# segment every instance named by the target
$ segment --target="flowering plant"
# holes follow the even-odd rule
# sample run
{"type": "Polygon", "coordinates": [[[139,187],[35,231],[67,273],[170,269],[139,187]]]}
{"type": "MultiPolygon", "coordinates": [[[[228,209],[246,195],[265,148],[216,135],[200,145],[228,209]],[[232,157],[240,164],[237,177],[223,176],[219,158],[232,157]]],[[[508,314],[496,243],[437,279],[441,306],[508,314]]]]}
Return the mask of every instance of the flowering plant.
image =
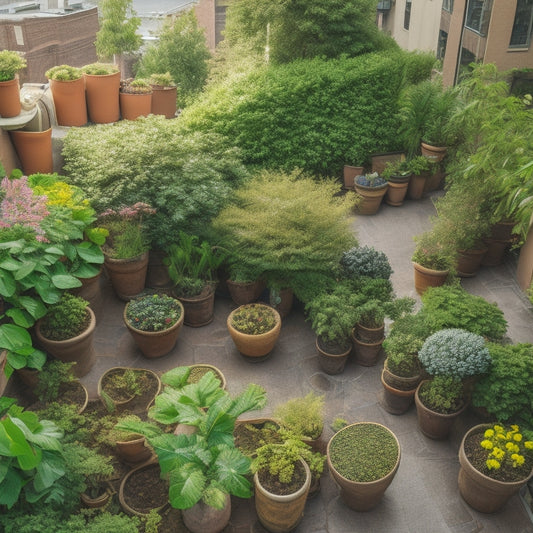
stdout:
{"type": "Polygon", "coordinates": [[[153,294],[139,297],[130,301],[127,306],[126,311],[126,318],[131,326],[142,331],[162,331],[167,329],[174,325],[179,319],[182,313],[182,308],[178,300],[164,294],[153,294]]]}
{"type": "Polygon", "coordinates": [[[109,240],[104,247],[105,253],[110,257],[116,259],[126,259],[135,257],[147,251],[149,247],[148,239],[143,226],[143,216],[154,214],[156,211],[149,204],[138,202],[130,206],[125,206],[119,209],[109,209],[101,213],[99,217],[99,221],[109,232],[109,240]]]}
{"type": "Polygon", "coordinates": [[[525,440],[518,425],[507,426],[496,424],[483,431],[472,435],[473,442],[465,443],[465,453],[472,464],[477,470],[491,478],[506,482],[515,481],[527,477],[533,467],[533,441],[525,440]]]}
{"type": "Polygon", "coordinates": [[[356,184],[363,186],[370,187],[379,187],[386,184],[387,180],[383,178],[376,172],[370,174],[362,175],[356,177],[356,184]]]}
{"type": "Polygon", "coordinates": [[[277,318],[272,308],[263,304],[246,304],[237,309],[233,315],[231,325],[240,332],[251,335],[257,335],[269,332],[275,327],[277,318]]]}

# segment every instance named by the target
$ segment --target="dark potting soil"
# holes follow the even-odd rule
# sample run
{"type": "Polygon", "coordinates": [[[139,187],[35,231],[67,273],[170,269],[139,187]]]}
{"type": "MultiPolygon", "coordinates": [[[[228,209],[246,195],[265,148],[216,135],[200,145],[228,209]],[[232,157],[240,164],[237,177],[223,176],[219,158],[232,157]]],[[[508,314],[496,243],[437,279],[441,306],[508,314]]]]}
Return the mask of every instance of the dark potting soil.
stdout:
{"type": "Polygon", "coordinates": [[[244,454],[253,458],[256,449],[266,444],[273,443],[281,443],[283,441],[278,432],[279,426],[273,422],[268,421],[259,423],[238,423],[235,427],[234,431],[235,445],[244,454]]]}
{"type": "Polygon", "coordinates": [[[160,469],[158,464],[154,464],[131,474],[124,486],[124,499],[127,504],[134,509],[140,512],[147,513],[152,509],[161,507],[167,503],[168,499],[168,482],[160,478],[160,469]]]}
{"type": "Polygon", "coordinates": [[[267,470],[262,470],[258,472],[258,477],[261,484],[267,491],[277,495],[285,495],[292,494],[301,488],[305,482],[306,476],[306,472],[302,464],[299,462],[295,464],[293,476],[290,483],[281,483],[277,476],[272,476],[267,470]]]}

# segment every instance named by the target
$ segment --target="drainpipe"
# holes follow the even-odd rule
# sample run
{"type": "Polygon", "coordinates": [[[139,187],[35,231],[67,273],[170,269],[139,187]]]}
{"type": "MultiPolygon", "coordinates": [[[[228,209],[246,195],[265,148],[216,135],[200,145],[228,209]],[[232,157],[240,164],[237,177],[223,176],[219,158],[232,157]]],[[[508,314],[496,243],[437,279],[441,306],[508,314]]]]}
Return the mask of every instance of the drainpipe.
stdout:
{"type": "Polygon", "coordinates": [[[458,81],[460,63],[461,59],[462,51],[463,38],[465,29],[465,24],[468,7],[470,0],[466,0],[465,2],[462,19],[461,24],[461,33],[455,66],[454,81],[454,85],[456,85],[458,81]]]}

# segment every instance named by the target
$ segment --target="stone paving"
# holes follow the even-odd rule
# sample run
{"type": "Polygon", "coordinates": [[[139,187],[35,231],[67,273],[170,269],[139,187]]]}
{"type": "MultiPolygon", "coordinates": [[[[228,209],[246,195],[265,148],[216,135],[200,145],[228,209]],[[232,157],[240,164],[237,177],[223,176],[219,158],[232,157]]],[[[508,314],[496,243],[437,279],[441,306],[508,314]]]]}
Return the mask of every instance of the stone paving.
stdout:
{"type": "MultiPolygon", "coordinates": [[[[464,431],[479,421],[468,412],[456,424],[448,441],[440,442],[427,439],[418,431],[414,406],[403,416],[392,416],[379,405],[381,363],[374,367],[362,367],[350,361],[342,375],[329,376],[320,372],[315,347],[315,336],[298,305],[284,321],[278,344],[268,360],[255,364],[245,361],[235,349],[226,328],[226,318],[235,305],[228,298],[218,297],[215,306],[215,319],[210,325],[197,329],[184,326],[174,350],[166,356],[153,360],[145,359],[136,348],[122,321],[123,303],[118,300],[104,279],[101,304],[96,310],[98,320],[96,339],[97,362],[89,374],[81,379],[89,389],[91,397],[95,399],[98,377],[111,366],[145,367],[160,373],[176,366],[198,363],[210,363],[220,368],[225,375],[230,393],[238,393],[251,381],[266,387],[269,400],[267,408],[250,416],[269,415],[277,404],[312,391],[326,395],[326,426],[323,436],[324,445],[333,434],[328,424],[338,415],[349,421],[376,421],[389,427],[398,437],[403,452],[398,472],[382,501],[374,510],[364,513],[352,511],[339,500],[337,487],[327,472],[322,476],[320,493],[307,503],[303,520],[295,531],[299,533],[472,533],[482,531],[486,533],[533,533],[533,524],[520,498],[515,496],[499,514],[487,515],[472,510],[460,497],[457,486],[458,463],[457,452],[464,431]]],[[[401,207],[382,206],[378,215],[356,218],[353,226],[361,245],[368,244],[386,253],[394,270],[392,278],[397,295],[416,297],[410,258],[414,247],[412,237],[430,227],[429,216],[434,213],[431,197],[427,197],[420,201],[407,202],[401,207]]],[[[533,342],[531,305],[516,284],[514,274],[516,260],[510,253],[502,266],[483,269],[476,277],[462,282],[466,289],[498,303],[509,322],[509,335],[513,342],[533,342]]],[[[255,515],[252,501],[234,500],[231,523],[224,532],[264,532],[255,515]]]]}

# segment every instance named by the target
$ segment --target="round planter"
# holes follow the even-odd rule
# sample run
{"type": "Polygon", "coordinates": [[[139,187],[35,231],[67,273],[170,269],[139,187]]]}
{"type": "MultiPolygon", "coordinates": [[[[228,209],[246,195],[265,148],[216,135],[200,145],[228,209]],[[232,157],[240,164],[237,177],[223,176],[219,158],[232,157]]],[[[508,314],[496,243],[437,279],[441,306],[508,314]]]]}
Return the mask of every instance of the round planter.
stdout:
{"type": "Polygon", "coordinates": [[[144,436],[138,436],[128,441],[117,441],[115,445],[116,451],[119,457],[125,462],[129,464],[137,464],[145,462],[152,457],[152,449],[146,446],[146,441],[144,436]]]}
{"type": "Polygon", "coordinates": [[[467,402],[465,401],[461,409],[454,413],[444,414],[433,411],[425,406],[421,401],[419,397],[420,388],[428,381],[424,379],[418,386],[415,393],[415,402],[417,413],[418,425],[421,432],[429,438],[436,440],[443,440],[447,438],[456,419],[467,407],[467,402]]]}
{"type": "Polygon", "coordinates": [[[388,180],[389,187],[388,188],[385,197],[385,201],[388,205],[395,206],[401,206],[403,203],[408,189],[411,176],[399,177],[391,176],[388,180]]]}
{"type": "Polygon", "coordinates": [[[110,123],[118,121],[120,116],[119,96],[120,80],[120,72],[106,75],[94,75],[84,74],[88,112],[89,120],[94,123],[110,123]]]}
{"type": "Polygon", "coordinates": [[[11,118],[19,115],[21,111],[19,78],[18,73],[13,80],[11,80],[0,82],[0,117],[5,118],[11,118]]]}
{"type": "Polygon", "coordinates": [[[447,151],[447,147],[443,147],[431,145],[423,142],[421,142],[421,154],[425,157],[429,159],[433,162],[439,162],[443,160],[445,156],[447,151]]]}
{"type": "Polygon", "coordinates": [[[509,242],[512,240],[513,230],[516,222],[508,220],[503,220],[499,222],[492,225],[491,230],[490,238],[496,240],[509,242]]]}
{"type": "Polygon", "coordinates": [[[214,315],[215,287],[211,285],[207,285],[199,296],[190,298],[186,298],[179,296],[177,297],[184,307],[184,325],[192,327],[201,327],[207,325],[213,321],[214,315]]]}
{"type": "MultiPolygon", "coordinates": [[[[339,486],[341,497],[348,507],[357,511],[368,511],[375,507],[380,501],[385,491],[393,480],[399,466],[401,454],[399,441],[392,431],[380,424],[373,422],[362,422],[349,425],[342,429],[333,436],[328,443],[326,452],[328,467],[332,477],[339,486]],[[340,472],[332,460],[331,451],[333,442],[343,432],[353,432],[352,428],[362,425],[371,425],[378,426],[390,433],[396,442],[397,450],[397,459],[394,465],[386,475],[374,481],[364,482],[354,481],[347,478],[340,472]]],[[[357,454],[350,454],[354,461],[359,461],[357,454]]],[[[361,446],[354,437],[355,441],[354,448],[361,446]]],[[[374,443],[374,445],[379,451],[379,447],[374,443]]]]}
{"type": "Polygon", "coordinates": [[[460,493],[463,499],[473,508],[478,511],[485,513],[493,513],[499,511],[507,502],[510,498],[518,492],[533,475],[533,470],[524,479],[514,482],[505,482],[496,480],[489,477],[478,471],[470,462],[465,451],[465,442],[473,435],[477,433],[483,432],[491,426],[488,424],[482,424],[473,427],[463,437],[459,450],[459,455],[460,469],[458,477],[458,484],[460,493]]]}
{"type": "Polygon", "coordinates": [[[146,279],[145,283],[147,287],[168,292],[169,292],[172,286],[172,282],[168,273],[168,267],[162,262],[167,255],[161,250],[157,250],[151,249],[149,252],[149,256],[146,279]]]}
{"type": "Polygon", "coordinates": [[[398,389],[392,386],[385,381],[385,370],[383,370],[381,376],[381,382],[383,386],[383,394],[380,403],[387,412],[394,415],[401,415],[408,411],[412,404],[413,404],[416,387],[409,390],[404,390],[398,389]]]}
{"type": "Polygon", "coordinates": [[[181,512],[184,524],[191,533],[218,533],[222,531],[229,522],[231,514],[231,498],[226,494],[226,501],[223,509],[216,509],[207,505],[201,500],[191,508],[182,510],[181,512]]]}
{"type": "Polygon", "coordinates": [[[356,362],[363,366],[375,366],[379,359],[382,349],[382,345],[384,338],[382,338],[378,341],[372,342],[365,342],[359,339],[355,333],[355,327],[351,334],[356,362]]]}
{"type": "Polygon", "coordinates": [[[343,169],[343,173],[344,187],[346,189],[354,190],[354,181],[355,177],[364,174],[364,167],[358,166],[344,165],[343,169]]]}
{"type": "Polygon", "coordinates": [[[384,337],[384,328],[385,328],[384,324],[378,328],[370,328],[366,327],[359,323],[356,323],[356,329],[357,337],[362,341],[371,343],[383,341],[384,337]]]}
{"type": "Polygon", "coordinates": [[[423,193],[434,191],[440,189],[442,185],[445,175],[443,171],[437,170],[429,175],[425,182],[424,189],[423,193]]]}
{"type": "Polygon", "coordinates": [[[270,306],[277,310],[280,315],[282,319],[287,317],[290,313],[292,309],[294,298],[294,294],[292,288],[284,288],[277,291],[270,290],[269,299],[270,306]],[[274,300],[279,298],[279,302],[274,300]],[[277,294],[277,298],[273,297],[277,294]]]}
{"type": "Polygon", "coordinates": [[[339,374],[343,372],[347,361],[352,350],[352,345],[349,345],[345,351],[338,351],[341,353],[331,353],[325,349],[318,337],[316,339],[316,346],[318,354],[318,360],[320,368],[327,374],[332,375],[339,374]]]}
{"type": "Polygon", "coordinates": [[[50,340],[44,337],[41,332],[42,319],[38,320],[35,326],[35,332],[38,342],[44,350],[63,362],[74,362],[73,372],[76,377],[81,377],[87,374],[93,366],[96,360],[96,356],[93,344],[93,337],[96,325],[96,321],[94,313],[88,306],[87,310],[90,316],[90,322],[88,328],[81,334],[73,338],[61,341],[50,340]]]}
{"type": "Polygon", "coordinates": [[[229,293],[233,302],[239,306],[254,302],[258,300],[266,286],[266,282],[259,280],[248,282],[235,282],[228,279],[226,282],[229,293]]]}
{"type": "Polygon", "coordinates": [[[220,388],[225,389],[227,384],[225,377],[221,370],[214,366],[209,364],[200,363],[196,364],[188,365],[191,369],[189,377],[186,383],[194,383],[200,380],[203,375],[210,371],[214,373],[216,378],[220,380],[220,388]]]}
{"type": "Polygon", "coordinates": [[[146,358],[155,358],[163,356],[169,353],[174,347],[177,341],[182,324],[183,326],[185,312],[183,306],[179,300],[176,300],[179,304],[181,311],[178,321],[169,328],[161,331],[143,331],[136,328],[131,325],[126,318],[129,303],[126,304],[123,313],[123,319],[126,326],[138,347],[146,358]]]}
{"type": "Polygon", "coordinates": [[[24,174],[29,175],[37,173],[53,173],[52,140],[52,127],[44,131],[22,131],[18,130],[10,131],[11,138],[16,151],[21,163],[24,174]]]}
{"type": "Polygon", "coordinates": [[[389,185],[386,183],[377,187],[370,187],[364,186],[354,183],[355,191],[363,198],[357,209],[357,213],[360,215],[373,215],[377,213],[381,204],[383,198],[387,191],[389,185]]]}
{"type": "Polygon", "coordinates": [[[95,498],[90,497],[87,493],[82,493],[80,496],[81,502],[83,503],[84,507],[94,509],[101,508],[105,506],[109,502],[111,495],[110,491],[106,490],[103,494],[95,498]]]}
{"type": "Polygon", "coordinates": [[[119,98],[121,114],[123,120],[135,120],[141,116],[146,116],[150,114],[151,110],[151,106],[152,94],[136,94],[120,93],[119,98]]]}
{"type": "MultiPolygon", "coordinates": [[[[243,355],[249,358],[250,361],[260,361],[270,354],[274,347],[280,333],[281,327],[281,319],[280,315],[276,310],[272,308],[276,316],[276,323],[273,329],[263,334],[254,335],[243,333],[235,329],[232,325],[233,316],[240,307],[231,312],[227,319],[227,326],[231,337],[238,351],[243,355]]],[[[256,304],[264,306],[271,308],[265,304],[256,304]]]]}
{"type": "Polygon", "coordinates": [[[421,174],[415,174],[411,176],[408,187],[408,197],[412,200],[417,200],[421,199],[423,195],[426,182],[429,176],[429,173],[425,172],[421,174]]]}
{"type": "Polygon", "coordinates": [[[49,83],[53,98],[58,125],[65,126],[84,126],[88,121],[85,91],[85,83],[83,77],[78,78],[80,79],[67,81],[49,79],[49,83]]]}
{"type": "Polygon", "coordinates": [[[101,305],[102,305],[101,278],[103,271],[103,266],[95,276],[88,278],[79,278],[83,286],[69,290],[75,295],[80,297],[88,301],[91,308],[95,314],[97,323],[99,322],[101,305]]]}
{"type": "Polygon", "coordinates": [[[442,270],[435,270],[427,268],[413,261],[414,273],[414,280],[415,288],[418,294],[422,295],[428,287],[436,287],[441,286],[446,282],[449,272],[448,270],[440,271],[442,270]]]}
{"type": "Polygon", "coordinates": [[[176,115],[176,109],[177,87],[171,87],[152,85],[152,91],[153,89],[151,104],[151,113],[155,115],[163,115],[168,119],[174,118],[176,115]]]}
{"type": "Polygon", "coordinates": [[[457,273],[460,277],[472,277],[476,275],[481,266],[481,263],[488,248],[481,248],[483,249],[467,250],[458,250],[457,273]]]}
{"type": "Polygon", "coordinates": [[[399,376],[391,372],[388,365],[388,359],[385,359],[384,363],[383,372],[383,376],[386,382],[392,387],[396,389],[403,390],[412,390],[414,391],[417,387],[421,380],[421,376],[422,375],[418,374],[414,376],[407,377],[399,376]]]}
{"type": "Polygon", "coordinates": [[[301,520],[311,483],[311,474],[308,466],[304,461],[300,459],[306,473],[306,478],[304,483],[295,493],[286,495],[278,495],[271,492],[264,488],[261,484],[257,472],[254,476],[255,496],[255,506],[259,520],[264,527],[269,531],[273,533],[287,533],[293,530],[298,525],[301,520]]]}
{"type": "Polygon", "coordinates": [[[125,259],[114,259],[106,255],[104,263],[105,268],[114,290],[118,298],[124,301],[128,301],[143,291],[145,284],[148,262],[148,251],[142,254],[133,258],[125,259]]]}

